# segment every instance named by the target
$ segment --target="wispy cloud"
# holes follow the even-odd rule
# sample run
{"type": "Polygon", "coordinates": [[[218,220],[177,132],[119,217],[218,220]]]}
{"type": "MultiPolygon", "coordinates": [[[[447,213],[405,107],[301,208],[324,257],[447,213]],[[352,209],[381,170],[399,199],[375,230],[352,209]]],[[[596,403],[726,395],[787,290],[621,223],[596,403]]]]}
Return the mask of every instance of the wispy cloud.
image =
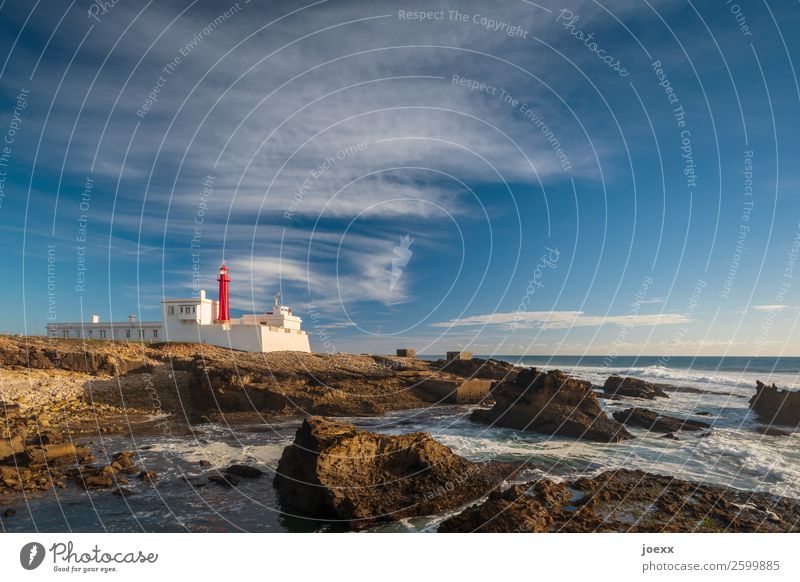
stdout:
{"type": "Polygon", "coordinates": [[[690,322],[689,317],[683,314],[621,315],[604,316],[588,315],[581,311],[538,311],[536,312],[513,312],[497,313],[466,317],[432,324],[432,326],[446,328],[464,326],[510,326],[515,324],[521,327],[538,327],[542,329],[565,329],[575,327],[595,327],[606,325],[631,326],[635,327],[679,324],[690,322]]]}

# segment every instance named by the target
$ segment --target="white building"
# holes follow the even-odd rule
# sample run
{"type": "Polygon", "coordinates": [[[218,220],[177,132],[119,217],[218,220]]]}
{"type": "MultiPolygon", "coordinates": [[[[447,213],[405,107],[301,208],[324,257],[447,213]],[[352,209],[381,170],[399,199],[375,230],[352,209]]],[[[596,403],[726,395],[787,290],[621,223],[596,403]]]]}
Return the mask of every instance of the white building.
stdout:
{"type": "Polygon", "coordinates": [[[49,337],[80,339],[90,339],[124,341],[159,341],[163,339],[162,322],[138,322],[135,314],[131,314],[126,322],[101,322],[99,315],[92,315],[89,322],[67,323],[51,323],[47,325],[49,337]]]}
{"type": "Polygon", "coordinates": [[[294,351],[311,352],[307,333],[301,329],[301,318],[293,314],[291,308],[281,305],[279,293],[276,297],[272,311],[262,314],[247,314],[241,317],[222,321],[215,318],[218,313],[218,301],[207,298],[205,291],[201,290],[196,298],[167,299],[162,302],[163,312],[162,322],[138,322],[132,314],[127,322],[100,322],[99,316],[93,315],[89,323],[51,323],[47,326],[49,337],[126,341],[158,341],[204,343],[249,352],[294,351]]]}
{"type": "Polygon", "coordinates": [[[174,342],[206,343],[248,352],[294,351],[311,352],[307,333],[301,329],[301,318],[292,314],[291,308],[281,305],[280,294],[276,295],[272,311],[260,315],[250,314],[224,321],[214,319],[214,314],[218,312],[218,302],[207,298],[204,291],[200,291],[197,298],[181,299],[172,299],[163,301],[164,338],[174,342]]]}

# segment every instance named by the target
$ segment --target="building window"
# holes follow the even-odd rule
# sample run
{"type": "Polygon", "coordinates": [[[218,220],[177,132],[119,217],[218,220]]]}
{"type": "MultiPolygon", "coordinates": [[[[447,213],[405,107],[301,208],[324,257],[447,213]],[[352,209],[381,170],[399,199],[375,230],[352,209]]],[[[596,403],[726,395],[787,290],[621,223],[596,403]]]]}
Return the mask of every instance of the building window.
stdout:
{"type": "Polygon", "coordinates": [[[92,337],[93,333],[93,330],[88,330],[88,336],[91,337],[92,337]]]}
{"type": "Polygon", "coordinates": [[[140,329],[139,330],[139,338],[142,339],[143,339],[144,335],[144,330],[140,329]]]}
{"type": "Polygon", "coordinates": [[[171,316],[175,315],[174,314],[174,306],[169,306],[168,309],[168,314],[171,316]]]}
{"type": "Polygon", "coordinates": [[[184,310],[183,306],[180,306],[180,313],[183,314],[184,310]]]}
{"type": "Polygon", "coordinates": [[[154,329],[153,332],[153,337],[154,339],[158,337],[158,330],[154,329]]]}
{"type": "Polygon", "coordinates": [[[192,313],[196,313],[196,306],[193,306],[192,309],[192,313]]]}
{"type": "Polygon", "coordinates": [[[106,338],[106,330],[100,330],[100,338],[106,338]]]}
{"type": "Polygon", "coordinates": [[[64,330],[63,332],[63,336],[64,338],[68,338],[69,334],[68,330],[64,330]]]}
{"type": "Polygon", "coordinates": [[[131,330],[129,329],[127,330],[126,331],[126,338],[130,339],[131,335],[131,330]]]}

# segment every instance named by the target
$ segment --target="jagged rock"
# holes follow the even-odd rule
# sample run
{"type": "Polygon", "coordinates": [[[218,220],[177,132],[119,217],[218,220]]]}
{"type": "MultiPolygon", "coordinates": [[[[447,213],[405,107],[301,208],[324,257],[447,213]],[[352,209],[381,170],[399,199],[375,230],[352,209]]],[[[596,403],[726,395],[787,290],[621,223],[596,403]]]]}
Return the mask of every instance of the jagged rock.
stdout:
{"type": "Polygon", "coordinates": [[[148,471],[141,471],[139,474],[139,478],[143,481],[150,483],[154,482],[158,474],[154,471],[150,470],[148,471]]]}
{"type": "Polygon", "coordinates": [[[542,479],[532,485],[514,485],[504,491],[496,490],[491,492],[486,502],[473,506],[446,520],[439,527],[437,532],[470,532],[493,533],[511,532],[515,533],[538,532],[548,532],[559,509],[569,502],[571,494],[566,485],[542,479]]]}
{"type": "Polygon", "coordinates": [[[71,443],[61,443],[59,444],[51,444],[35,448],[31,448],[27,451],[30,457],[30,464],[35,465],[42,465],[63,457],[77,458],[78,454],[88,454],[88,449],[80,446],[80,450],[71,443]]]}
{"type": "Polygon", "coordinates": [[[343,520],[346,525],[355,529],[377,522],[431,514],[455,508],[482,497],[516,469],[516,465],[501,463],[473,463],[458,456],[445,446],[433,440],[429,434],[420,432],[396,436],[383,435],[357,430],[352,424],[338,423],[319,417],[308,417],[297,431],[293,444],[284,450],[274,480],[284,511],[309,517],[343,520]]]}
{"type": "Polygon", "coordinates": [[[552,435],[567,436],[602,442],[617,442],[633,437],[621,424],[608,417],[602,410],[589,382],[577,380],[557,370],[545,372],[533,368],[519,373],[515,381],[501,383],[494,389],[495,404],[491,409],[474,411],[471,418],[483,423],[552,435]]]}
{"type": "Polygon", "coordinates": [[[240,484],[240,480],[237,476],[230,474],[226,474],[220,475],[212,475],[208,477],[208,481],[229,488],[238,486],[240,484]]]}
{"type": "Polygon", "coordinates": [[[263,471],[255,467],[248,466],[248,465],[235,464],[228,467],[224,472],[227,474],[234,475],[239,477],[251,479],[260,477],[263,473],[263,471]]]}
{"type": "Polygon", "coordinates": [[[13,464],[14,457],[25,450],[24,440],[21,435],[16,435],[9,438],[0,438],[0,463],[5,463],[10,461],[13,464]]]}
{"type": "Polygon", "coordinates": [[[513,381],[520,369],[509,363],[493,359],[472,358],[468,360],[455,359],[451,360],[444,359],[435,361],[431,365],[433,369],[468,378],[475,378],[502,381],[513,381]]]}
{"type": "Polygon", "coordinates": [[[774,384],[768,386],[757,380],[756,394],[749,400],[749,406],[756,414],[761,422],[768,424],[774,423],[796,427],[800,426],[800,391],[781,390],[774,384]]]}
{"type": "Polygon", "coordinates": [[[773,426],[763,425],[757,425],[753,430],[758,433],[767,436],[791,436],[792,432],[790,431],[779,429],[773,426]]]}
{"type": "Polygon", "coordinates": [[[474,378],[466,380],[460,379],[455,380],[432,378],[427,378],[414,385],[414,391],[428,401],[463,404],[480,403],[491,395],[493,380],[479,379],[474,378]]]}
{"type": "Polygon", "coordinates": [[[643,380],[635,378],[612,375],[605,382],[603,388],[604,397],[608,398],[631,397],[649,399],[653,399],[657,397],[669,398],[669,396],[656,384],[643,380]]]}
{"type": "Polygon", "coordinates": [[[689,482],[636,470],[619,469],[602,473],[592,478],[581,478],[564,486],[545,481],[536,482],[528,493],[526,485],[515,486],[506,491],[491,493],[486,501],[444,521],[439,528],[440,532],[453,531],[515,532],[521,531],[586,532],[800,532],[800,500],[724,487],[689,482]],[[544,503],[535,488],[543,483],[552,494],[544,503]]]}
{"type": "Polygon", "coordinates": [[[672,433],[682,430],[694,431],[711,428],[711,425],[707,423],[688,419],[682,419],[660,414],[647,409],[637,407],[619,411],[613,413],[613,417],[617,420],[628,426],[634,426],[646,429],[653,432],[672,433]]]}

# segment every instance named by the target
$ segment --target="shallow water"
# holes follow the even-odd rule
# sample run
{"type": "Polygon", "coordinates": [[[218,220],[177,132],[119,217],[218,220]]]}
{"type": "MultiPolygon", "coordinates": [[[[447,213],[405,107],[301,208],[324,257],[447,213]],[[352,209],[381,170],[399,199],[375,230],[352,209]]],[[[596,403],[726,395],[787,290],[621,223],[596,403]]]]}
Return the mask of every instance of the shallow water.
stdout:
{"type": "MultiPolygon", "coordinates": [[[[755,378],[791,387],[797,375],[785,361],[774,373],[690,368],[682,370],[655,365],[625,367],[542,361],[526,361],[549,369],[555,367],[599,385],[613,372],[709,390],[706,394],[670,393],[670,398],[650,402],[632,399],[601,401],[609,412],[635,405],[714,423],[714,429],[708,437],[685,431],[677,442],[633,428],[636,439],[619,444],[590,443],[479,425],[468,420],[471,407],[455,406],[396,412],[379,417],[346,419],[375,432],[391,434],[425,431],[457,453],[473,460],[527,460],[541,468],[522,475],[519,480],[530,480],[543,475],[560,478],[594,474],[615,467],[635,468],[697,481],[800,498],[800,434],[787,437],[765,436],[753,431],[757,425],[746,402],[754,392],[755,378]],[[712,413],[710,417],[695,415],[701,411],[712,413]]],[[[127,486],[136,494],[125,498],[103,491],[79,492],[73,486],[57,495],[37,495],[17,505],[17,516],[2,521],[5,531],[257,531],[262,532],[338,530],[337,524],[282,516],[271,481],[283,448],[290,443],[300,421],[288,420],[267,424],[226,426],[214,423],[194,426],[192,435],[135,437],[111,436],[93,443],[99,461],[122,449],[138,451],[145,468],[159,473],[155,486],[146,485],[133,476],[127,486]],[[181,478],[203,475],[234,463],[244,463],[262,468],[266,474],[258,479],[245,479],[233,490],[212,483],[195,488],[181,478]],[[212,468],[200,467],[200,460],[211,462],[212,468]]],[[[432,531],[446,515],[405,520],[378,528],[383,531],[432,531]]]]}

